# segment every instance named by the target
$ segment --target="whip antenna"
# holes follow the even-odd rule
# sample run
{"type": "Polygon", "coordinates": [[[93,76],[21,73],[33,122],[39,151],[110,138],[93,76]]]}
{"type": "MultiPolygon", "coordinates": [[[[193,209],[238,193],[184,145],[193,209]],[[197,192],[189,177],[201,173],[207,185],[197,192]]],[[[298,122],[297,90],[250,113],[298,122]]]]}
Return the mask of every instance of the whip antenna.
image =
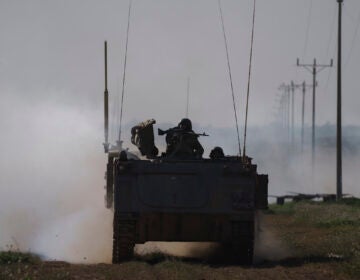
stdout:
{"type": "Polygon", "coordinates": [[[249,61],[249,68],[248,77],[247,90],[246,109],[245,118],[244,135],[243,154],[244,159],[246,155],[246,146],[247,126],[248,112],[249,94],[250,90],[251,70],[252,62],[253,48],[254,34],[255,18],[256,0],[254,0],[253,9],[252,27],[251,40],[250,56],[249,61]]]}
{"type": "Polygon", "coordinates": [[[187,96],[186,105],[187,103],[186,112],[186,118],[188,118],[189,108],[189,100],[190,84],[190,77],[188,77],[187,82],[187,96]]]}
{"type": "Polygon", "coordinates": [[[218,0],[220,17],[221,19],[224,41],[226,52],[228,69],[230,82],[231,90],[232,95],[233,105],[235,120],[237,135],[238,147],[239,151],[239,155],[241,155],[241,151],[240,138],[238,123],[237,113],[235,101],[233,84],[232,79],[231,69],[229,57],[227,40],[226,35],[225,28],[222,11],[221,4],[221,0],[218,0]]]}
{"type": "Polygon", "coordinates": [[[129,1],[128,18],[127,26],[126,43],[125,49],[124,66],[123,70],[122,89],[121,104],[120,111],[120,115],[119,134],[119,144],[121,144],[121,135],[122,121],[123,107],[123,103],[125,87],[126,70],[127,60],[128,43],[128,39],[130,22],[131,8],[132,0],[129,1]]]}
{"type": "Polygon", "coordinates": [[[104,100],[104,136],[105,142],[103,143],[104,147],[105,153],[107,153],[109,149],[108,135],[109,131],[109,118],[108,101],[109,95],[108,90],[107,67],[107,41],[105,41],[104,44],[104,63],[105,77],[104,82],[105,80],[104,100]]]}

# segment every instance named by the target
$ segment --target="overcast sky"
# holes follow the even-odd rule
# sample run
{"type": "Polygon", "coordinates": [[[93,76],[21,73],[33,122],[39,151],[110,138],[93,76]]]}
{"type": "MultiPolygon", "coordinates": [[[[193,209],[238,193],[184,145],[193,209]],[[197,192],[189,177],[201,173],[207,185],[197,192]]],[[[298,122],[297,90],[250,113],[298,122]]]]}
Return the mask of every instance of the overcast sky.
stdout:
{"type": "MultiPolygon", "coordinates": [[[[103,71],[103,40],[109,40],[109,89],[111,96],[111,116],[117,116],[116,108],[120,92],[126,32],[128,1],[63,0],[59,1],[37,0],[0,0],[0,89],[3,103],[10,96],[18,96],[32,107],[33,102],[51,101],[63,106],[71,106],[81,111],[91,110],[102,120],[102,97],[104,84],[103,71]]],[[[124,122],[154,118],[160,122],[176,122],[186,114],[186,79],[190,76],[190,117],[199,124],[232,127],[234,122],[231,96],[217,0],[133,0],[129,40],[128,65],[125,95],[124,122]]],[[[299,57],[302,63],[311,63],[315,56],[319,63],[329,63],[332,57],[336,65],[336,16],[337,4],[336,0],[258,0],[256,14],[253,69],[249,114],[250,124],[267,124],[274,120],[277,89],[282,82],[311,82],[311,74],[304,69],[295,67],[296,58],[299,57]]],[[[252,0],[222,0],[222,4],[229,47],[237,105],[241,123],[243,122],[250,42],[252,0]]],[[[357,29],[360,23],[360,0],[344,0],[344,28],[343,119],[346,124],[360,124],[359,95],[360,35],[357,29]]],[[[317,124],[336,123],[336,68],[323,70],[318,76],[317,115],[317,124]]],[[[300,107],[300,90],[296,101],[300,107]]],[[[310,114],[306,120],[310,124],[310,114]]],[[[311,104],[307,101],[307,110],[311,104]]]]}

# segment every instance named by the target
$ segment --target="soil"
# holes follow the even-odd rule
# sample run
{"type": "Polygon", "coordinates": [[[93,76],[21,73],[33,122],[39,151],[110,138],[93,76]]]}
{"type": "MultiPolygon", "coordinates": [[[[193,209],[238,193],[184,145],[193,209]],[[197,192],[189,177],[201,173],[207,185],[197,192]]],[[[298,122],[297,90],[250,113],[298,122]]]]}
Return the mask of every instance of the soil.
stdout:
{"type": "Polygon", "coordinates": [[[257,264],[250,266],[244,266],[201,260],[175,258],[167,256],[155,258],[138,258],[128,262],[117,265],[107,264],[95,264],[91,265],[73,264],[57,261],[46,261],[33,264],[17,263],[0,265],[0,279],[145,279],[197,279],[201,280],[220,279],[307,279],[357,279],[347,274],[343,273],[338,269],[345,260],[335,255],[301,255],[302,248],[307,246],[311,248],[322,236],[326,235],[326,228],[314,228],[294,225],[291,221],[291,215],[281,215],[267,214],[262,217],[262,233],[271,233],[271,236],[265,234],[259,241],[263,247],[258,250],[257,264]],[[288,244],[288,240],[299,240],[293,246],[288,244]]]}

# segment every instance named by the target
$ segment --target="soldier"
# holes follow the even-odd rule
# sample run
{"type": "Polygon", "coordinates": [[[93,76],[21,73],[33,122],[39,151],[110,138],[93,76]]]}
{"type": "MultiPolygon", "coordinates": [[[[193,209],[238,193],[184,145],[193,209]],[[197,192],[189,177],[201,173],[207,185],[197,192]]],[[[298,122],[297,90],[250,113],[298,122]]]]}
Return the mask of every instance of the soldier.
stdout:
{"type": "Polygon", "coordinates": [[[131,142],[138,147],[138,148],[143,156],[145,155],[148,158],[154,158],[158,155],[158,150],[154,142],[153,124],[157,122],[153,119],[151,119],[144,122],[138,124],[131,129],[131,142]]]}
{"type": "Polygon", "coordinates": [[[210,153],[209,157],[214,160],[219,159],[221,159],[225,157],[223,150],[221,147],[215,146],[217,147],[214,147],[210,153]]]}
{"type": "Polygon", "coordinates": [[[186,132],[191,132],[189,131],[193,132],[192,129],[192,124],[190,119],[184,118],[183,118],[178,125],[178,127],[186,132]]]}
{"type": "Polygon", "coordinates": [[[164,131],[159,130],[159,136],[166,133],[166,137],[167,147],[166,154],[167,156],[183,158],[201,158],[204,151],[203,147],[201,145],[198,140],[199,135],[195,133],[192,129],[192,124],[190,120],[184,117],[177,126],[171,129],[164,131]]]}

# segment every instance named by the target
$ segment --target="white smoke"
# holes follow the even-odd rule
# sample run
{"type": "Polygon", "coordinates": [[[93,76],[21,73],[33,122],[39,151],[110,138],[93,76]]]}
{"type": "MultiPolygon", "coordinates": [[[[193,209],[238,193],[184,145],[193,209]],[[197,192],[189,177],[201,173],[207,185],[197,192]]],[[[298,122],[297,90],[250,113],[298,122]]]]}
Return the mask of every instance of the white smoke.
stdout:
{"type": "Polygon", "coordinates": [[[98,129],[96,119],[92,113],[82,111],[68,106],[51,103],[44,103],[36,104],[31,102],[27,104],[15,97],[8,97],[6,104],[2,103],[0,125],[2,131],[0,169],[1,167],[0,188],[0,249],[6,249],[6,245],[13,245],[19,250],[37,253],[48,259],[57,259],[75,262],[109,262],[111,257],[112,220],[111,211],[104,208],[104,169],[106,156],[102,152],[101,130],[98,129]]]}
{"type": "MultiPolygon", "coordinates": [[[[6,96],[7,103],[0,103],[0,128],[3,132],[0,142],[1,155],[0,162],[0,250],[6,250],[7,245],[12,245],[22,251],[30,251],[41,255],[45,258],[77,262],[110,262],[112,241],[112,212],[104,207],[104,175],[106,160],[101,144],[103,140],[102,121],[103,116],[101,111],[93,112],[82,110],[68,105],[49,102],[36,103],[29,101],[25,102],[17,97],[6,96]]],[[[335,151],[318,148],[317,153],[317,161],[313,187],[311,178],[310,155],[308,148],[302,157],[287,158],[287,147],[279,142],[279,139],[268,133],[258,135],[252,131],[248,138],[248,148],[249,154],[259,166],[259,172],[269,174],[269,194],[284,194],[290,191],[307,192],[335,192],[335,151]]],[[[344,192],[359,196],[358,182],[360,178],[357,170],[360,162],[358,154],[346,153],[344,157],[344,192]]],[[[227,134],[228,129],[220,129],[218,135],[215,128],[208,127],[203,129],[212,136],[200,139],[208,151],[215,145],[223,146],[226,154],[230,154],[236,150],[236,142],[233,146],[230,140],[233,130],[227,134]]],[[[167,244],[157,243],[155,249],[174,254],[183,255],[208,250],[208,245],[202,249],[192,244],[167,244]]],[[[138,253],[155,246],[137,246],[138,253]]]]}

